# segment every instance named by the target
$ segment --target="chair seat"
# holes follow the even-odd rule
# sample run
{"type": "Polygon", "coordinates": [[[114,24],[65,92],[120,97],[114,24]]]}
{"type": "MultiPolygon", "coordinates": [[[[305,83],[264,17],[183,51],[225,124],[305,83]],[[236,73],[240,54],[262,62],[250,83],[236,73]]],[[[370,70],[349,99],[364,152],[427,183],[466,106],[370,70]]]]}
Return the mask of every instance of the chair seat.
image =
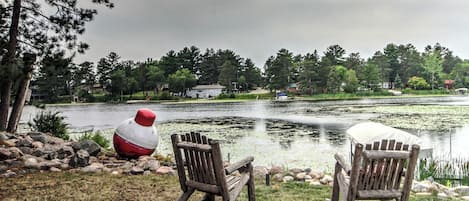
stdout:
{"type": "Polygon", "coordinates": [[[359,190],[357,193],[357,197],[360,199],[385,199],[390,198],[388,199],[394,198],[398,198],[402,196],[402,192],[398,190],[359,190]]]}
{"type": "Polygon", "coordinates": [[[232,191],[235,187],[240,181],[241,180],[241,176],[229,175],[227,175],[226,178],[227,184],[229,191],[232,191]]]}

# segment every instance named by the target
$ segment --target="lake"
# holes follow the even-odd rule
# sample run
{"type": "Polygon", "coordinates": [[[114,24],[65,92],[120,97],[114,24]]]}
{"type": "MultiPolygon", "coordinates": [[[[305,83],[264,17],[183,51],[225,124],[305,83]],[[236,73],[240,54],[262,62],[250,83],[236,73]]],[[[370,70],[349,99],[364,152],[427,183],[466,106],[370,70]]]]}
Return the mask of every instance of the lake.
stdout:
{"type": "MultiPolygon", "coordinates": [[[[355,112],[349,109],[356,107],[412,105],[436,105],[460,107],[469,106],[469,97],[429,97],[427,98],[404,98],[370,99],[339,101],[290,101],[280,102],[263,100],[229,103],[192,103],[152,104],[95,104],[79,105],[47,106],[47,110],[61,112],[72,130],[85,130],[90,129],[107,131],[107,137],[111,138],[113,128],[125,119],[133,117],[139,108],[148,108],[156,112],[157,116],[156,125],[161,142],[156,151],[165,154],[171,153],[169,136],[174,133],[181,133],[193,131],[198,131],[211,137],[222,140],[222,151],[226,159],[237,160],[247,155],[254,155],[256,165],[278,165],[286,167],[311,167],[320,168],[331,171],[334,163],[333,153],[341,152],[347,155],[350,151],[350,144],[344,130],[357,123],[380,117],[380,113],[364,112],[355,112]],[[189,123],[185,121],[201,119],[223,119],[228,117],[235,121],[250,121],[253,126],[240,129],[224,125],[209,125],[189,123]],[[272,130],[276,123],[289,124],[302,129],[295,129],[286,135],[280,130],[272,130]]],[[[425,146],[433,147],[436,155],[450,154],[456,156],[469,157],[469,153],[464,148],[469,140],[469,125],[453,128],[447,132],[440,132],[416,129],[409,131],[421,138],[425,146]]],[[[28,122],[41,110],[32,106],[26,106],[21,121],[28,122]]]]}

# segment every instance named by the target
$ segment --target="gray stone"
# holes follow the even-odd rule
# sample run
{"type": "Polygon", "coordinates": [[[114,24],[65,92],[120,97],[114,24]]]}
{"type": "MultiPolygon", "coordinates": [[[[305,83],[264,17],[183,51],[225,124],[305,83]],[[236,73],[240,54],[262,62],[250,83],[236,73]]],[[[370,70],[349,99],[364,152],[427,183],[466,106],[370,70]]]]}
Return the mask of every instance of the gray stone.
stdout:
{"type": "Polygon", "coordinates": [[[268,171],[266,167],[264,166],[255,166],[253,171],[254,173],[254,177],[259,178],[265,178],[265,175],[268,174],[268,171]]]}
{"type": "Polygon", "coordinates": [[[44,170],[48,170],[52,167],[56,167],[57,168],[61,166],[63,164],[58,160],[45,160],[47,161],[39,162],[40,169],[44,170]]]}
{"type": "Polygon", "coordinates": [[[85,150],[79,150],[72,156],[69,162],[69,164],[70,166],[75,168],[76,167],[84,167],[88,165],[89,164],[89,160],[90,156],[88,152],[85,150]]]}
{"type": "Polygon", "coordinates": [[[294,174],[292,175],[295,175],[299,173],[303,172],[303,170],[299,168],[293,168],[288,171],[294,174]]]}
{"type": "Polygon", "coordinates": [[[290,176],[286,176],[284,177],[283,178],[283,182],[289,182],[294,180],[294,177],[290,176]]]}
{"type": "Polygon", "coordinates": [[[4,148],[1,148],[0,146],[0,160],[4,160],[12,158],[12,154],[8,149],[4,148]]]}
{"type": "Polygon", "coordinates": [[[320,179],[320,183],[324,185],[326,185],[333,182],[333,180],[332,176],[328,175],[325,175],[324,177],[320,179]]]}
{"type": "Polygon", "coordinates": [[[20,149],[23,154],[30,154],[28,155],[33,154],[34,150],[32,148],[28,147],[18,147],[18,149],[20,149]]]}
{"type": "Polygon", "coordinates": [[[152,160],[138,162],[140,163],[136,166],[140,167],[145,170],[156,171],[160,166],[160,165],[159,161],[158,161],[154,159],[152,160]]]}
{"type": "Polygon", "coordinates": [[[417,193],[422,192],[430,192],[433,186],[430,181],[421,181],[423,182],[416,181],[414,180],[412,184],[412,188],[411,189],[412,191],[417,193]]]}
{"type": "Polygon", "coordinates": [[[144,170],[143,168],[136,166],[135,166],[131,168],[130,173],[135,175],[136,174],[143,174],[144,170]]]}
{"type": "Polygon", "coordinates": [[[32,142],[32,147],[37,149],[38,148],[43,148],[44,147],[44,143],[43,143],[39,141],[36,141],[32,142]]]}
{"type": "Polygon", "coordinates": [[[453,192],[457,193],[462,196],[469,196],[469,186],[460,186],[452,188],[451,187],[450,191],[453,192]]]}
{"type": "Polygon", "coordinates": [[[62,170],[58,168],[54,167],[51,167],[49,170],[52,172],[61,172],[62,170]]]}
{"type": "Polygon", "coordinates": [[[461,199],[464,200],[469,200],[469,196],[462,196],[461,199]]]}
{"type": "Polygon", "coordinates": [[[16,144],[17,147],[32,147],[32,141],[30,141],[26,139],[21,139],[17,141],[16,144]]]}
{"type": "Polygon", "coordinates": [[[316,179],[313,179],[309,181],[309,184],[313,186],[321,186],[322,185],[320,181],[316,179]]]}
{"type": "Polygon", "coordinates": [[[75,151],[82,150],[86,150],[89,154],[91,156],[97,156],[101,151],[101,147],[95,142],[91,140],[82,140],[84,141],[80,141],[73,144],[72,147],[75,151]]]}
{"type": "Polygon", "coordinates": [[[104,168],[104,165],[101,163],[92,163],[92,164],[85,167],[81,169],[82,172],[93,173],[101,172],[104,168]]]}
{"type": "Polygon", "coordinates": [[[324,173],[319,171],[315,171],[313,170],[308,174],[314,179],[321,179],[324,175],[324,173]]]}
{"type": "Polygon", "coordinates": [[[282,173],[278,173],[274,175],[273,174],[272,179],[273,181],[282,182],[283,180],[284,175],[282,173]]]}
{"type": "Polygon", "coordinates": [[[305,180],[306,173],[302,172],[300,173],[299,173],[295,176],[295,180],[297,180],[301,181],[305,180]]]}
{"type": "Polygon", "coordinates": [[[19,148],[15,147],[11,147],[7,149],[10,151],[12,159],[13,158],[19,158],[24,155],[22,151],[19,148]]]}
{"type": "Polygon", "coordinates": [[[269,171],[270,174],[273,175],[280,173],[283,171],[281,167],[277,166],[272,166],[269,171]]]}
{"type": "Polygon", "coordinates": [[[47,140],[48,136],[46,134],[39,132],[31,132],[27,134],[35,141],[39,141],[45,144],[46,142],[47,144],[47,140]]]}
{"type": "Polygon", "coordinates": [[[7,171],[6,173],[2,174],[2,176],[7,178],[16,176],[17,174],[15,172],[11,171],[7,171]]]}
{"type": "Polygon", "coordinates": [[[68,146],[64,146],[60,147],[57,151],[57,158],[62,159],[66,158],[73,155],[74,153],[74,149],[72,147],[68,146]]]}
{"type": "Polygon", "coordinates": [[[156,174],[164,175],[171,174],[169,175],[174,174],[174,170],[170,167],[166,166],[161,166],[156,172],[156,174]]]}
{"type": "Polygon", "coordinates": [[[37,158],[33,157],[29,157],[25,159],[24,160],[24,167],[29,168],[36,169],[40,169],[39,160],[38,162],[37,158]]]}
{"type": "Polygon", "coordinates": [[[147,170],[143,172],[143,175],[151,175],[152,174],[150,170],[147,170]]]}

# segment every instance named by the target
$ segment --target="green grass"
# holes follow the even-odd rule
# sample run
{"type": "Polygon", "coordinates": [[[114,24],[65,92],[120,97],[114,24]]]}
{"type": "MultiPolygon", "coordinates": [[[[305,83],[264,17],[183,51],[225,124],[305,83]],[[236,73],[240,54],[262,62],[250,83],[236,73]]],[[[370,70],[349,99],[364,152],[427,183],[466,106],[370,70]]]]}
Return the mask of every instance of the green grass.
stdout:
{"type": "MultiPolygon", "coordinates": [[[[0,178],[0,200],[48,200],[52,201],[59,200],[159,200],[163,201],[170,200],[176,200],[181,192],[177,176],[137,175],[138,176],[117,175],[112,175],[107,173],[95,174],[71,173],[66,172],[64,173],[40,173],[24,175],[12,178],[0,178]]],[[[287,201],[323,201],[331,196],[331,192],[332,188],[327,186],[312,186],[302,183],[274,183],[270,186],[265,186],[262,180],[256,180],[256,197],[258,201],[268,201],[272,200],[287,201]]],[[[421,200],[440,200],[433,196],[420,197],[411,196],[410,200],[414,201],[421,200]]],[[[247,190],[245,187],[238,200],[243,201],[247,201],[247,190]]],[[[201,200],[204,194],[197,192],[192,196],[190,200],[201,200]]]]}

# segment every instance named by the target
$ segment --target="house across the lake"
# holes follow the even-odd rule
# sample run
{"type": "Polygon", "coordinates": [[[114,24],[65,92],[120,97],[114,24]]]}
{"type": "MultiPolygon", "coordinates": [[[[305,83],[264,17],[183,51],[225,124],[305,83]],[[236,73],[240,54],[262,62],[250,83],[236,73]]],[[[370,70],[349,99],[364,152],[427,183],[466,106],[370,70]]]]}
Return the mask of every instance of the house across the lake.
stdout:
{"type": "Polygon", "coordinates": [[[210,98],[215,97],[221,94],[225,87],[217,84],[213,85],[198,85],[192,88],[191,90],[187,91],[187,96],[193,98],[210,98]]]}

